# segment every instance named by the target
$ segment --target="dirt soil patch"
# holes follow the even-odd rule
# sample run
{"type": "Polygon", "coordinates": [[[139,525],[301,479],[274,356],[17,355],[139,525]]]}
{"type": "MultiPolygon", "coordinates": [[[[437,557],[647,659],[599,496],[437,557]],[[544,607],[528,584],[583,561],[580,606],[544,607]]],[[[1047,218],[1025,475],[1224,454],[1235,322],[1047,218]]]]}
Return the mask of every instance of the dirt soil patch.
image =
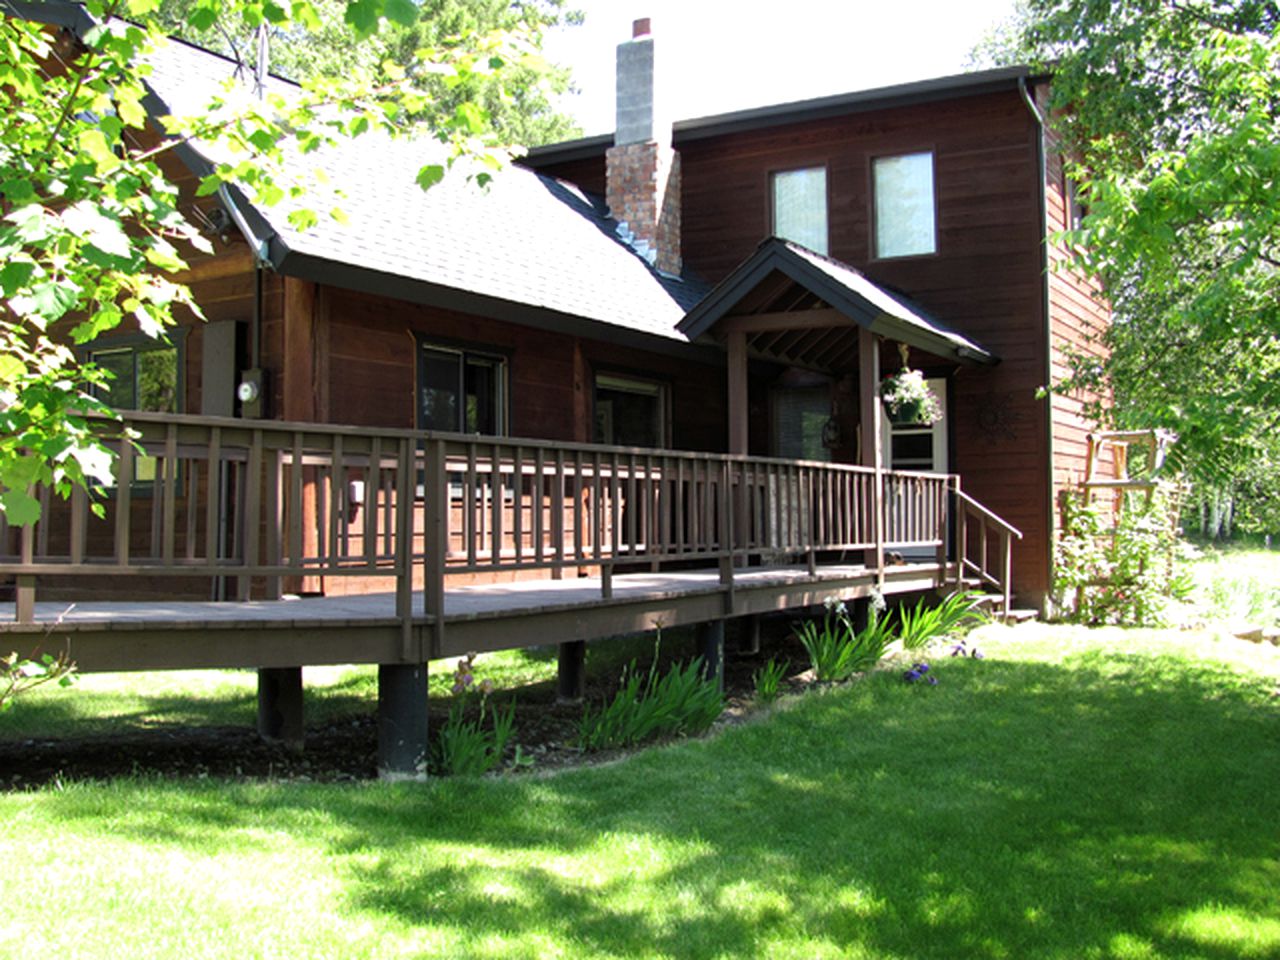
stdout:
{"type": "MultiPolygon", "coordinates": [[[[368,711],[308,726],[302,751],[261,740],[251,727],[177,726],[94,735],[0,741],[0,790],[22,790],[60,782],[109,780],[122,777],[205,778],[248,781],[349,782],[376,779],[376,719],[372,705],[368,711]]],[[[544,683],[516,691],[515,741],[527,762],[517,770],[534,772],[614,759],[623,752],[584,754],[573,744],[583,705],[556,703],[554,683],[544,683]]],[[[725,663],[725,688],[728,707],[720,723],[736,723],[749,711],[753,685],[752,673],[769,655],[745,656],[728,652],[725,663]]],[[[588,685],[587,700],[598,704],[616,688],[617,677],[596,679],[588,685]]],[[[447,704],[431,713],[430,724],[437,730],[447,717],[447,704]]],[[[792,664],[803,662],[803,654],[790,657],[792,664]]]]}

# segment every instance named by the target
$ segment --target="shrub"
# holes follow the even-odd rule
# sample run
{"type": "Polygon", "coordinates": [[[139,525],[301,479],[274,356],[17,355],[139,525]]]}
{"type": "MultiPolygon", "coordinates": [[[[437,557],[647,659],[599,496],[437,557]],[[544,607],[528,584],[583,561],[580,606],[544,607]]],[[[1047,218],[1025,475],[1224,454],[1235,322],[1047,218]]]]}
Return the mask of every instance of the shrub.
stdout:
{"type": "Polygon", "coordinates": [[[980,595],[969,591],[959,591],[949,595],[938,605],[929,607],[923,598],[912,608],[904,607],[898,610],[899,634],[904,650],[914,650],[921,648],[932,640],[952,633],[960,629],[978,625],[989,620],[989,615],[979,607],[980,595]]]}
{"type": "Polygon", "coordinates": [[[820,681],[844,681],[855,673],[871,668],[879,661],[893,636],[887,619],[879,616],[879,606],[873,602],[867,627],[861,632],[856,632],[844,602],[831,600],[826,603],[827,611],[820,625],[817,621],[806,621],[797,628],[797,635],[807,652],[816,677],[820,681]]]}
{"type": "Polygon", "coordinates": [[[0,713],[9,708],[16,697],[38,686],[53,682],[65,687],[73,684],[75,666],[64,653],[56,657],[46,653],[32,659],[21,658],[15,651],[0,659],[0,713]]]}
{"type": "Polygon", "coordinates": [[[634,659],[623,671],[621,689],[596,712],[588,704],[579,723],[579,744],[587,751],[628,746],[662,735],[695,735],[708,729],[723,711],[724,701],[718,682],[703,676],[703,662],[701,656],[683,665],[677,664],[660,676],[658,672],[658,650],[656,645],[654,660],[647,674],[638,673],[634,659]]]}
{"type": "Polygon", "coordinates": [[[515,704],[510,702],[505,709],[493,708],[491,725],[486,729],[485,720],[489,711],[488,698],[493,688],[489,680],[476,684],[474,678],[474,653],[460,659],[455,669],[455,679],[452,690],[455,696],[448,719],[440,731],[437,742],[437,769],[452,776],[481,776],[501,763],[513,731],[515,704]],[[473,719],[466,718],[467,706],[473,691],[479,691],[480,698],[477,716],[473,719]]]}
{"type": "Polygon", "coordinates": [[[780,663],[771,658],[766,664],[754,672],[753,679],[756,700],[760,703],[765,704],[771,703],[777,699],[780,693],[781,682],[790,661],[780,663]]]}

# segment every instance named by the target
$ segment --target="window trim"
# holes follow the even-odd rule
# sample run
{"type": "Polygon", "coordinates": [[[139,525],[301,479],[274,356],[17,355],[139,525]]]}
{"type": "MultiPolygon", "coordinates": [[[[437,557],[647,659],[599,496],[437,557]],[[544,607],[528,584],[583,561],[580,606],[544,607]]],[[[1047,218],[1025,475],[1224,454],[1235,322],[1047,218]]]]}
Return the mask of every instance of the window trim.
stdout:
{"type": "MultiPolygon", "coordinates": [[[[595,440],[598,407],[597,403],[600,378],[604,377],[617,381],[634,383],[638,386],[652,387],[657,389],[661,405],[661,441],[656,450],[672,450],[673,398],[672,385],[670,381],[623,368],[591,365],[591,396],[589,429],[592,443],[601,442],[595,440]]],[[[612,446],[627,446],[614,442],[612,446]]],[[[625,387],[616,388],[625,391],[625,387]]]]}
{"type": "Polygon", "coordinates": [[[499,398],[495,406],[499,420],[497,432],[490,434],[471,434],[460,428],[449,432],[473,436],[507,437],[511,435],[511,376],[512,356],[511,351],[470,342],[434,337],[414,331],[415,353],[415,376],[413,396],[413,430],[425,431],[429,429],[422,424],[421,396],[425,379],[425,351],[429,349],[458,355],[463,358],[470,356],[500,362],[499,398]]]}
{"type": "MultiPolygon", "coordinates": [[[[176,402],[176,414],[185,412],[187,403],[186,388],[186,340],[191,328],[182,326],[166,329],[164,339],[137,332],[114,335],[109,333],[75,347],[74,351],[79,361],[85,363],[90,362],[94,353],[116,350],[130,349],[136,353],[171,348],[175,350],[176,376],[175,380],[176,402]]],[[[119,408],[137,411],[136,408],[119,408]]]]}
{"type": "Polygon", "coordinates": [[[884,153],[869,154],[867,171],[868,185],[868,222],[870,226],[869,249],[869,261],[874,262],[900,261],[941,256],[940,231],[940,215],[938,181],[938,156],[935,144],[916,148],[884,153]],[[883,255],[879,252],[879,219],[877,215],[876,161],[908,157],[917,155],[929,155],[931,163],[933,247],[931,251],[907,254],[883,255]]]}
{"type": "MultiPolygon", "coordinates": [[[[175,352],[175,413],[184,413],[187,405],[187,387],[186,367],[187,351],[186,340],[191,328],[185,326],[167,328],[163,338],[153,337],[137,331],[125,333],[109,333],[74,347],[74,353],[81,362],[90,362],[94,353],[128,349],[136,353],[172,348],[175,352]]],[[[146,498],[153,495],[160,478],[140,479],[136,475],[138,461],[155,458],[134,455],[135,475],[129,485],[130,496],[146,498]]],[[[185,468],[180,461],[175,480],[179,498],[185,497],[183,485],[185,468]]],[[[93,486],[104,493],[116,491],[119,485],[113,475],[113,483],[93,486]]],[[[134,408],[114,407],[107,398],[107,404],[124,412],[149,412],[134,408]]]]}
{"type": "Polygon", "coordinates": [[[796,243],[800,241],[784,237],[778,232],[775,184],[777,175],[815,170],[823,171],[825,228],[825,250],[813,250],[821,256],[830,256],[832,211],[831,204],[831,173],[829,160],[824,159],[818,162],[797,164],[771,168],[766,171],[766,235],[796,243]]]}

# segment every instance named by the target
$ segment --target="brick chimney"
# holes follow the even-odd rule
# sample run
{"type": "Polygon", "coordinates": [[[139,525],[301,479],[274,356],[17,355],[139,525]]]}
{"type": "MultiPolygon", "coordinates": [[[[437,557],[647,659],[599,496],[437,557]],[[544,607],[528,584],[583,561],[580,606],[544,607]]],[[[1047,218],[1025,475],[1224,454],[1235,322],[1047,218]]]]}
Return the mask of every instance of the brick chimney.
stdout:
{"type": "Polygon", "coordinates": [[[670,120],[660,110],[661,99],[655,96],[655,58],[649,18],[634,21],[632,39],[617,46],[616,128],[613,146],[606,153],[606,201],[611,215],[621,223],[619,233],[660,272],[678,277],[682,273],[681,242],[681,181],[679,155],[672,149],[670,120]]]}

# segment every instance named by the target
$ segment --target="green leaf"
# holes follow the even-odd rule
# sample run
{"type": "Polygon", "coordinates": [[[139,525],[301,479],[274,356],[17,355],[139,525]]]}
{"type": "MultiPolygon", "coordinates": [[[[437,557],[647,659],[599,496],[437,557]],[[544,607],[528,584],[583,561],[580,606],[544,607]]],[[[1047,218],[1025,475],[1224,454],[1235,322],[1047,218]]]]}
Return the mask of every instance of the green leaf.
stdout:
{"type": "Polygon", "coordinates": [[[366,37],[376,32],[382,11],[378,0],[354,0],[348,3],[344,14],[344,21],[355,30],[358,36],[366,37]]]}
{"type": "Polygon", "coordinates": [[[416,23],[420,15],[420,8],[411,0],[385,0],[384,14],[388,19],[403,26],[410,27],[416,23]]]}
{"type": "Polygon", "coordinates": [[[6,354],[0,353],[0,384],[13,384],[27,374],[27,367],[16,357],[6,354]]]}
{"type": "Polygon", "coordinates": [[[111,256],[129,258],[133,253],[131,242],[122,227],[119,221],[110,216],[106,215],[89,201],[81,201],[65,211],[61,215],[62,222],[68,231],[83,238],[87,243],[111,256]]]}
{"type": "Polygon", "coordinates": [[[39,500],[20,489],[8,489],[0,493],[0,509],[4,511],[6,522],[12,526],[21,526],[34,523],[39,520],[41,512],[39,500]]]}
{"type": "Polygon", "coordinates": [[[33,311],[50,322],[60,318],[75,305],[79,297],[79,288],[65,281],[59,282],[50,281],[33,286],[30,300],[33,311]]]}
{"type": "Polygon", "coordinates": [[[36,267],[34,262],[27,260],[10,260],[0,271],[0,287],[8,298],[14,296],[29,283],[36,267]]]}
{"type": "Polygon", "coordinates": [[[322,22],[313,5],[305,0],[299,0],[293,4],[292,11],[293,20],[309,32],[319,32],[322,28],[322,22]]]}
{"type": "Polygon", "coordinates": [[[83,130],[78,137],[79,146],[94,162],[99,172],[106,172],[120,165],[120,160],[114,153],[104,134],[100,129],[93,128],[83,130]]]}
{"type": "Polygon", "coordinates": [[[15,234],[23,243],[40,244],[52,235],[52,222],[46,215],[44,207],[37,203],[31,203],[11,211],[4,219],[13,224],[15,234]]]}
{"type": "Polygon", "coordinates": [[[304,232],[314,226],[318,221],[318,217],[314,211],[307,209],[291,211],[287,216],[287,220],[294,229],[300,232],[304,232]]]}
{"type": "Polygon", "coordinates": [[[436,184],[442,181],[445,173],[444,166],[437,164],[423,166],[419,171],[415,179],[416,183],[421,189],[425,190],[429,189],[436,184]]]}

